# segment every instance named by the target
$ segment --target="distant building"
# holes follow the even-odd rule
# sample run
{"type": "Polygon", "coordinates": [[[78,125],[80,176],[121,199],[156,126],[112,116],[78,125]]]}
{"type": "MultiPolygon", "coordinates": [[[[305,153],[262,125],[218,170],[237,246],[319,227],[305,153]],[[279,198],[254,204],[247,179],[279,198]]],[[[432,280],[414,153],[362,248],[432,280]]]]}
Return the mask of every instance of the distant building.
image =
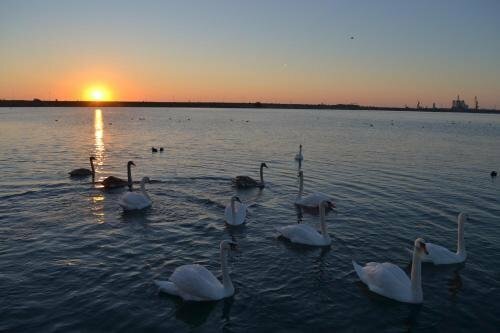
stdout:
{"type": "Polygon", "coordinates": [[[452,105],[451,109],[454,111],[468,111],[469,109],[468,105],[466,104],[464,100],[460,100],[459,94],[458,96],[457,94],[457,99],[452,101],[452,105]]]}

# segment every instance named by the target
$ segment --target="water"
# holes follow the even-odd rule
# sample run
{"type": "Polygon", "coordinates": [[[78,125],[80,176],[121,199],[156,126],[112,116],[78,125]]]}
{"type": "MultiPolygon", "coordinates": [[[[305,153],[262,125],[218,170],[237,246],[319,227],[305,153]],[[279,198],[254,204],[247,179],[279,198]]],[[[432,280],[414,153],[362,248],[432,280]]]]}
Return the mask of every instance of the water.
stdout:
{"type": "Polygon", "coordinates": [[[444,114],[403,112],[231,109],[51,108],[0,109],[0,240],[0,331],[44,332],[91,331],[214,331],[241,332],[264,331],[469,331],[494,332],[500,324],[500,255],[500,180],[491,180],[489,172],[500,169],[500,117],[494,115],[444,114]],[[418,236],[452,249],[456,247],[456,215],[463,210],[471,215],[464,229],[469,258],[465,264],[448,267],[423,266],[423,306],[399,304],[368,292],[355,275],[350,261],[389,261],[409,270],[408,248],[418,236]],[[229,259],[236,296],[216,303],[192,304],[158,293],[152,279],[167,278],[177,266],[195,262],[205,265],[220,278],[218,243],[223,239],[236,239],[242,249],[229,259]],[[297,164],[293,159],[301,142],[304,146],[305,191],[320,191],[334,195],[339,212],[328,214],[327,219],[333,243],[330,249],[305,248],[276,238],[274,227],[294,223],[317,223],[317,216],[299,215],[292,204],[297,192],[297,164]],[[89,154],[97,156],[97,180],[110,175],[125,177],[127,160],[134,160],[133,176],[137,180],[146,175],[156,181],[147,187],[154,203],[144,214],[123,214],[117,203],[122,191],[106,192],[86,180],[71,180],[66,173],[76,167],[88,167],[89,154]],[[237,192],[242,200],[257,203],[248,213],[246,227],[226,228],[223,218],[224,206],[235,192],[229,179],[239,174],[257,177],[260,161],[266,161],[270,169],[264,170],[268,188],[237,192]],[[165,147],[164,153],[151,154],[151,146],[165,147]]]}

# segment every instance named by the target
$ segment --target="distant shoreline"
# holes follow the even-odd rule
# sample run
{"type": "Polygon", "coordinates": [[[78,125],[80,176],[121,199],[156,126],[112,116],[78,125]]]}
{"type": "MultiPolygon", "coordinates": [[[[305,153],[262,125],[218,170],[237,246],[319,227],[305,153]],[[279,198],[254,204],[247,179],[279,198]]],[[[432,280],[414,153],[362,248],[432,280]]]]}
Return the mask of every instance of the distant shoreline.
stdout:
{"type": "Polygon", "coordinates": [[[35,100],[0,100],[0,107],[98,107],[159,107],[182,108],[186,107],[207,108],[255,108],[278,109],[311,109],[334,110],[368,110],[391,111],[406,111],[429,112],[477,113],[496,114],[500,114],[500,110],[486,109],[472,110],[464,111],[452,110],[448,108],[421,108],[364,106],[355,104],[306,104],[284,103],[263,103],[259,102],[251,103],[221,102],[176,102],[124,101],[52,101],[33,99],[35,100]]]}

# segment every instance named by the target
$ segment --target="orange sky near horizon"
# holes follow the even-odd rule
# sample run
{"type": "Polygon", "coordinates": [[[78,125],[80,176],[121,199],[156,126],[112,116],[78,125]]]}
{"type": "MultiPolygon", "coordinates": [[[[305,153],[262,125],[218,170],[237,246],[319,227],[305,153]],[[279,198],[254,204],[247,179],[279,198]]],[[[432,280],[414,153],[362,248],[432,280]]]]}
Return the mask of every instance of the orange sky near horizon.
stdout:
{"type": "MultiPolygon", "coordinates": [[[[243,70],[236,72],[229,68],[224,71],[204,70],[200,68],[195,71],[170,70],[166,68],[164,77],[132,68],[125,69],[115,64],[96,66],[89,65],[79,70],[73,70],[53,72],[46,77],[30,77],[24,81],[30,84],[10,87],[11,92],[1,96],[8,99],[29,99],[38,98],[52,100],[94,100],[89,94],[89,90],[101,90],[107,92],[105,100],[138,101],[208,101],[251,102],[306,103],[346,104],[355,103],[363,105],[388,106],[402,106],[406,104],[413,107],[419,99],[422,105],[431,106],[435,100],[437,105],[446,107],[456,95],[455,91],[450,90],[444,101],[435,93],[440,82],[429,83],[424,81],[419,89],[420,96],[434,96],[434,98],[420,98],[414,91],[415,80],[411,86],[401,86],[400,81],[397,77],[388,78],[374,73],[347,73],[339,70],[328,73],[337,79],[333,80],[326,79],[318,72],[310,71],[305,75],[303,71],[295,71],[287,66],[274,71],[269,79],[260,81],[257,73],[243,70]],[[390,102],[387,101],[387,91],[398,91],[398,95],[392,97],[390,102]]],[[[473,96],[462,96],[472,104],[473,96]]]]}

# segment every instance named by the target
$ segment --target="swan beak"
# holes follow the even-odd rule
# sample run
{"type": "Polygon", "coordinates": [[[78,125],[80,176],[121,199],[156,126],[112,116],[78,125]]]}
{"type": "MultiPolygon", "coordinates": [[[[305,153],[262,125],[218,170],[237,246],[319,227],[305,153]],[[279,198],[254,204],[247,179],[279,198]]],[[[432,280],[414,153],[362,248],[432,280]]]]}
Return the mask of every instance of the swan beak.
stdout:
{"type": "Polygon", "coordinates": [[[422,247],[422,248],[427,256],[428,254],[429,256],[429,252],[427,251],[426,244],[425,243],[421,243],[422,247]]]}
{"type": "Polygon", "coordinates": [[[240,197],[235,197],[234,200],[238,202],[242,203],[240,199],[238,198],[240,197]]]}

